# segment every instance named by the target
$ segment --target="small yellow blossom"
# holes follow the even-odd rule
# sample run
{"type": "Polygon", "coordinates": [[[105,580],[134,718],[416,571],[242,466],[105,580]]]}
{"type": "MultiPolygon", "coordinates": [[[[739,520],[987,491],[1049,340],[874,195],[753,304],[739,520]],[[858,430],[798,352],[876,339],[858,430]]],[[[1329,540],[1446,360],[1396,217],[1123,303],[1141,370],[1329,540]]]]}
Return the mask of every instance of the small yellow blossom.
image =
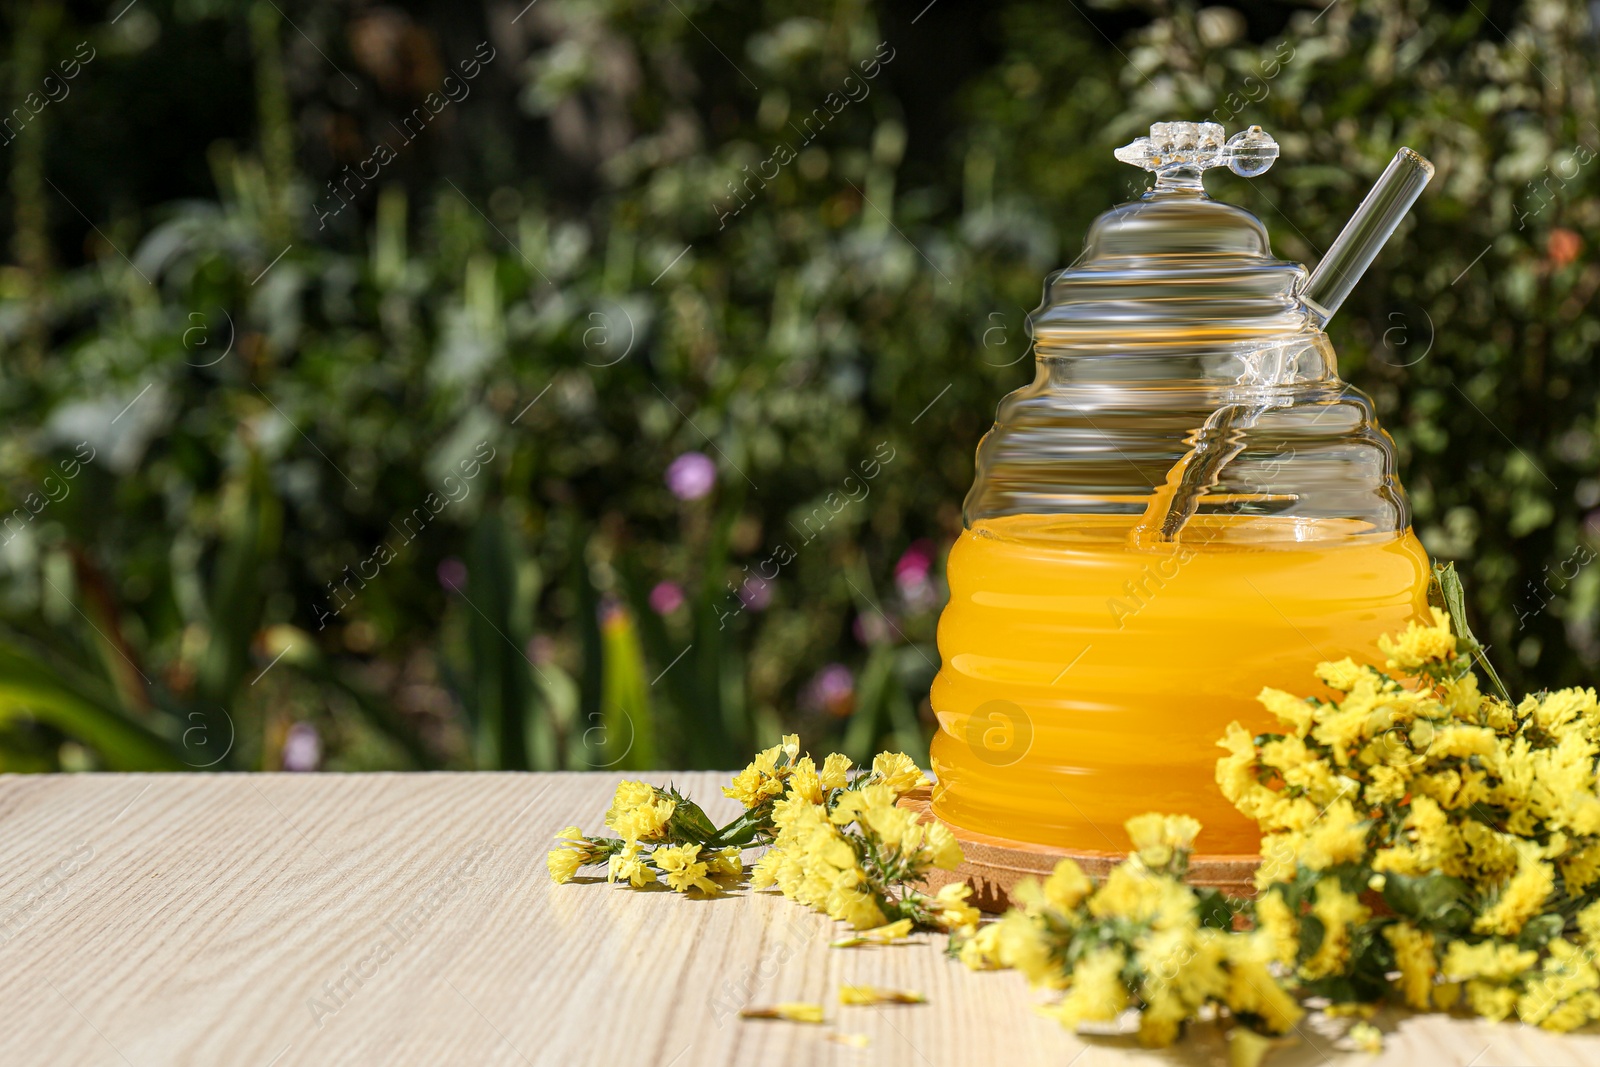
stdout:
{"type": "Polygon", "coordinates": [[[1533,858],[1533,849],[1525,849],[1523,861],[1519,865],[1517,872],[1505,886],[1496,901],[1475,920],[1473,928],[1476,932],[1510,936],[1518,934],[1529,919],[1540,913],[1545,902],[1554,890],[1555,880],[1551,864],[1533,858]]]}
{"type": "Polygon", "coordinates": [[[1379,638],[1378,645],[1388,658],[1389,668],[1409,671],[1419,669],[1431,664],[1441,664],[1453,657],[1456,651],[1456,638],[1450,631],[1449,617],[1438,608],[1430,608],[1435,623],[1431,626],[1420,626],[1414,621],[1409,623],[1406,631],[1394,637],[1386,635],[1379,638]]]}
{"type": "Polygon", "coordinates": [[[1142,862],[1150,869],[1166,868],[1176,852],[1192,850],[1194,840],[1201,828],[1199,822],[1191,817],[1149,813],[1126,820],[1125,828],[1142,862]]]}
{"type": "Polygon", "coordinates": [[[582,866],[597,862],[605,853],[591,845],[577,826],[567,826],[557,833],[558,846],[547,853],[547,867],[553,883],[560,884],[569,883],[582,866]]]}
{"type": "Polygon", "coordinates": [[[710,877],[728,879],[737,878],[745,872],[739,848],[730,847],[713,850],[706,860],[707,870],[710,877]]]}
{"type": "Polygon", "coordinates": [[[1579,932],[1588,948],[1593,952],[1600,952],[1600,900],[1588,905],[1577,913],[1576,921],[1579,932]]]}
{"type": "Polygon", "coordinates": [[[707,894],[716,894],[720,887],[708,877],[708,864],[698,859],[701,846],[696,843],[678,846],[661,846],[653,852],[651,858],[668,887],[683,894],[695,889],[707,894]]]}
{"type": "Polygon", "coordinates": [[[812,759],[809,755],[801,758],[795,765],[788,779],[787,789],[790,796],[799,797],[812,804],[822,804],[824,799],[822,782],[812,759]]]}
{"type": "Polygon", "coordinates": [[[1485,979],[1496,982],[1509,981],[1532,967],[1538,958],[1537,953],[1520,949],[1514,944],[1492,940],[1474,944],[1458,940],[1450,943],[1440,967],[1441,972],[1452,980],[1485,979]]]}
{"type": "Polygon", "coordinates": [[[1426,1012],[1431,1006],[1431,997],[1437,965],[1432,934],[1417,929],[1408,923],[1401,921],[1385,927],[1383,933],[1394,949],[1396,963],[1401,973],[1400,987],[1407,1006],[1426,1012]]]}
{"type": "Polygon", "coordinates": [[[972,888],[964,882],[952,882],[942,887],[933,898],[935,912],[934,921],[944,929],[952,931],[975,927],[981,918],[981,911],[967,903],[972,888]]]}
{"type": "Polygon", "coordinates": [[[641,781],[624,781],[618,785],[611,807],[607,810],[605,823],[625,841],[651,841],[661,838],[676,808],[676,801],[661,794],[655,787],[641,781]]]}
{"type": "Polygon", "coordinates": [[[608,882],[625,881],[636,889],[657,882],[656,871],[645,863],[648,855],[637,842],[631,842],[623,846],[622,851],[611,856],[608,862],[608,882]]]}
{"type": "Polygon", "coordinates": [[[914,790],[929,785],[929,781],[910,757],[902,753],[893,753],[885,752],[875,756],[873,763],[873,772],[881,783],[893,791],[896,796],[902,796],[914,790]]]}
{"type": "Polygon", "coordinates": [[[1073,1030],[1083,1022],[1103,1022],[1113,1020],[1128,1004],[1128,994],[1120,975],[1127,958],[1120,950],[1103,949],[1090,953],[1073,971],[1072,984],[1065,996],[1053,1012],[1063,1025],[1073,1030]]]}
{"type": "Polygon", "coordinates": [[[1299,947],[1299,923],[1279,890],[1269,890],[1258,897],[1256,905],[1256,918],[1257,928],[1271,947],[1270,957],[1273,962],[1288,965],[1293,963],[1299,947]]]}
{"type": "Polygon", "coordinates": [[[1370,916],[1370,910],[1362,905],[1356,895],[1346,891],[1333,879],[1324,879],[1316,884],[1312,914],[1323,924],[1323,936],[1318,948],[1302,969],[1307,978],[1315,978],[1341,973],[1348,959],[1351,927],[1366,921],[1370,916]]]}
{"type": "Polygon", "coordinates": [[[788,768],[780,768],[778,760],[784,753],[784,747],[780,745],[759,752],[749,765],[735,775],[729,786],[723,787],[722,793],[726,796],[738,800],[748,811],[782,795],[785,789],[785,781],[788,775],[788,768]]]}
{"type": "Polygon", "coordinates": [[[849,774],[852,764],[848,757],[838,753],[834,753],[827,756],[819,773],[819,779],[823,789],[830,790],[846,787],[849,780],[849,774]]]}
{"type": "Polygon", "coordinates": [[[959,959],[968,968],[974,970],[987,970],[1000,969],[1008,965],[1002,961],[999,941],[1000,929],[998,923],[990,923],[980,927],[976,932],[962,942],[959,951],[959,959]]]}

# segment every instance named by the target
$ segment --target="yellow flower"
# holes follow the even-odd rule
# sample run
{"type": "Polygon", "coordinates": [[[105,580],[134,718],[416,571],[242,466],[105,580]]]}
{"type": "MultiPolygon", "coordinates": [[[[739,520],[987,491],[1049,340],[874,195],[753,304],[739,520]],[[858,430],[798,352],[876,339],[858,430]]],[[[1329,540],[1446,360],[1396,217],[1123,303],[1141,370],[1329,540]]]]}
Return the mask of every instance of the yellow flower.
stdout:
{"type": "Polygon", "coordinates": [[[881,783],[889,788],[898,796],[902,796],[916,789],[927,786],[929,782],[910,757],[902,753],[885,752],[877,755],[873,762],[873,771],[881,783]]]}
{"type": "Polygon", "coordinates": [[[1072,983],[1066,995],[1053,1012],[1064,1026],[1075,1029],[1080,1023],[1111,1021],[1128,1005],[1128,993],[1121,980],[1121,971],[1127,959],[1119,949],[1097,949],[1079,962],[1072,974],[1072,983]]]}
{"type": "Polygon", "coordinates": [[[1568,894],[1573,895],[1581,893],[1600,879],[1600,842],[1592,842],[1576,852],[1570,853],[1558,862],[1568,894]]]}
{"type": "Polygon", "coordinates": [[[1450,632],[1448,616],[1438,608],[1430,608],[1434,621],[1434,626],[1420,626],[1414,621],[1409,623],[1406,631],[1394,637],[1383,635],[1378,640],[1379,649],[1388,657],[1387,665],[1391,668],[1413,672],[1430,664],[1442,664],[1455,656],[1457,639],[1450,632]]]}
{"type": "Polygon", "coordinates": [[[1583,689],[1569,688],[1550,693],[1537,703],[1532,716],[1537,725],[1547,733],[1556,734],[1566,725],[1577,720],[1593,717],[1597,711],[1597,697],[1594,689],[1583,689]]]}
{"type": "Polygon", "coordinates": [[[852,763],[848,757],[838,753],[828,754],[819,775],[820,781],[823,788],[827,790],[842,788],[848,784],[850,771],[852,763]]]}
{"type": "Polygon", "coordinates": [[[1142,862],[1151,869],[1166,868],[1177,852],[1187,852],[1192,850],[1194,839],[1201,829],[1200,822],[1188,816],[1170,816],[1157,813],[1147,813],[1125,821],[1125,828],[1142,862]]]}
{"type": "Polygon", "coordinates": [[[1425,1011],[1429,1009],[1434,977],[1437,970],[1433,936],[1402,921],[1385,927],[1383,933],[1394,949],[1396,963],[1401,973],[1400,985],[1406,1003],[1415,1010],[1425,1011]]]}
{"type": "Polygon", "coordinates": [[[1523,993],[1517,1002],[1517,1015],[1525,1022],[1560,1031],[1575,1029],[1589,1021],[1591,1007],[1600,1004],[1595,992],[1600,986],[1600,972],[1596,971],[1591,953],[1562,938],[1550,941],[1540,970],[1529,975],[1523,993]]]}
{"type": "Polygon", "coordinates": [[[571,881],[581,867],[596,862],[605,855],[605,851],[590,844],[578,826],[567,826],[557,833],[558,846],[547,853],[547,867],[552,880],[555,884],[563,884],[571,881]]]}
{"type": "Polygon", "coordinates": [[[642,781],[624,781],[618,785],[612,804],[606,814],[606,824],[626,841],[650,841],[662,837],[676,808],[676,800],[661,795],[655,788],[642,781]]]}
{"type": "Polygon", "coordinates": [[[722,793],[726,796],[739,801],[747,810],[759,807],[766,802],[783,794],[788,773],[788,767],[780,768],[778,764],[779,757],[785,753],[785,747],[780,745],[759,752],[748,766],[736,774],[729,786],[723,787],[722,793]]]}
{"type": "Polygon", "coordinates": [[[1345,891],[1335,879],[1325,878],[1316,884],[1312,913],[1324,925],[1323,937],[1318,948],[1302,969],[1307,978],[1316,978],[1339,974],[1344,970],[1349,955],[1351,927],[1366,921],[1371,913],[1354,894],[1345,891]]]}
{"type": "Polygon", "coordinates": [[[801,798],[812,804],[822,804],[824,799],[822,784],[813,760],[810,756],[804,756],[796,763],[788,779],[787,787],[789,796],[801,798]]]}
{"type": "Polygon", "coordinates": [[[1320,817],[1304,832],[1298,853],[1299,862],[1312,870],[1323,870],[1336,865],[1358,861],[1364,856],[1369,825],[1356,811],[1348,800],[1338,800],[1328,806],[1320,817]]]}
{"type": "Polygon", "coordinates": [[[973,970],[987,970],[1000,969],[1008,965],[1002,962],[999,945],[1000,927],[998,923],[991,923],[981,927],[961,943],[959,958],[964,965],[973,970]]]}
{"type": "Polygon", "coordinates": [[[1025,914],[1012,910],[1003,915],[999,921],[983,930],[993,930],[994,954],[1002,966],[1017,970],[1033,986],[1060,988],[1066,983],[1067,977],[1051,957],[1049,945],[1044,938],[1042,928],[1025,914]]]}
{"type": "Polygon", "coordinates": [[[1366,675],[1366,669],[1355,663],[1353,659],[1347,657],[1337,662],[1325,662],[1318,664],[1314,670],[1315,676],[1326,684],[1332,689],[1347,693],[1354,688],[1366,675]]]}
{"type": "Polygon", "coordinates": [[[683,894],[696,889],[706,894],[716,894],[720,888],[708,876],[708,864],[697,859],[701,846],[696,843],[676,846],[661,846],[652,853],[652,861],[670,888],[683,894]]]}
{"type": "Polygon", "coordinates": [[[1094,888],[1092,882],[1077,863],[1068,857],[1057,862],[1051,874],[1044,883],[1042,889],[1043,900],[1051,907],[1062,912],[1072,911],[1088,897],[1094,888]]]}
{"type": "Polygon", "coordinates": [[[1299,942],[1299,924],[1280,890],[1272,890],[1262,893],[1258,898],[1256,908],[1256,925],[1270,948],[1270,960],[1285,965],[1291,965],[1296,958],[1299,942]]]}
{"type": "Polygon", "coordinates": [[[620,879],[637,888],[657,881],[656,872],[644,862],[648,857],[637,842],[630,842],[625,845],[620,853],[612,855],[608,862],[608,881],[613,883],[620,879]]]}
{"type": "Polygon", "coordinates": [[[1507,981],[1517,977],[1533,966],[1539,956],[1536,952],[1519,949],[1515,944],[1492,940],[1474,944],[1458,940],[1449,944],[1440,968],[1442,974],[1455,981],[1485,979],[1496,982],[1507,981]]]}
{"type": "Polygon", "coordinates": [[[1226,1003],[1235,1014],[1252,1014],[1260,1016],[1268,1029],[1277,1034],[1287,1033],[1303,1016],[1304,1012],[1297,1002],[1278,982],[1268,967],[1275,950],[1267,939],[1251,936],[1226,938],[1229,983],[1225,996],[1226,1003]]]}
{"type": "Polygon", "coordinates": [[[1516,991],[1509,987],[1482,980],[1467,981],[1465,986],[1468,1004],[1473,1012],[1484,1017],[1491,1022],[1498,1022],[1508,1017],[1515,1008],[1518,996],[1516,991]]]}
{"type": "Polygon", "coordinates": [[[972,888],[964,882],[953,882],[941,887],[933,899],[933,905],[936,910],[935,922],[944,929],[954,931],[962,928],[975,927],[981,918],[981,911],[967,903],[972,888]]]}
{"type": "Polygon", "coordinates": [[[568,883],[576,874],[584,862],[581,853],[565,848],[551,849],[547,854],[547,865],[552,881],[557,884],[568,883]]]}
{"type": "Polygon", "coordinates": [[[713,878],[737,878],[743,874],[744,869],[740,849],[733,846],[714,850],[706,860],[708,875],[713,878]]]}
{"type": "Polygon", "coordinates": [[[943,823],[933,822],[924,825],[927,848],[931,865],[942,870],[953,871],[963,862],[963,854],[959,843],[954,834],[943,823]]]}
{"type": "Polygon", "coordinates": [[[1593,951],[1600,951],[1600,901],[1596,901],[1579,911],[1576,916],[1576,922],[1580,933],[1587,946],[1593,951]]]}
{"type": "Polygon", "coordinates": [[[1535,847],[1524,846],[1517,871],[1500,892],[1498,899],[1475,920],[1473,928],[1476,932],[1510,936],[1517,935],[1529,919],[1539,914],[1554,888],[1554,871],[1550,864],[1533,858],[1536,854],[1535,847]]]}
{"type": "Polygon", "coordinates": [[[1261,690],[1256,699],[1272,714],[1287,726],[1292,727],[1294,735],[1302,738],[1306,736],[1312,724],[1315,712],[1319,706],[1317,702],[1304,700],[1286,692],[1268,687],[1261,690]]]}
{"type": "Polygon", "coordinates": [[[747,1008],[740,1011],[740,1017],[751,1019],[776,1019],[796,1022],[820,1024],[824,1021],[823,1008],[820,1004],[801,1002],[787,1002],[761,1008],[747,1008]]]}

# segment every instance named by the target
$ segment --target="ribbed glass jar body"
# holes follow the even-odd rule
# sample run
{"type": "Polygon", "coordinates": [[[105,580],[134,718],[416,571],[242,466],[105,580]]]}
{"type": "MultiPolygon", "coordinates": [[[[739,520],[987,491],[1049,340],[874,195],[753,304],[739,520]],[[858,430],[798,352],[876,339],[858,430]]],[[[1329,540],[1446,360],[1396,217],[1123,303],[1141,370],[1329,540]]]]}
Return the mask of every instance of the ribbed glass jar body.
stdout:
{"type": "Polygon", "coordinates": [[[1205,826],[1196,846],[1203,853],[1251,853],[1259,843],[1255,826],[1232,809],[1213,782],[1218,740],[1233,719],[1258,733],[1273,723],[1254,698],[1264,685],[1309,693],[1316,662],[1345,658],[1382,665],[1375,638],[1425,614],[1429,565],[1412,532],[1389,437],[1377,426],[1369,399],[1338,379],[1332,348],[1318,329],[1273,333],[1212,329],[1154,344],[1038,341],[1036,380],[1002,400],[995,425],[978,448],[977,472],[947,571],[951,594],[937,631],[942,664],[931,694],[940,727],[933,745],[936,814],[958,827],[1012,840],[1089,851],[1126,850],[1123,820],[1146,811],[1192,814],[1205,826]]]}

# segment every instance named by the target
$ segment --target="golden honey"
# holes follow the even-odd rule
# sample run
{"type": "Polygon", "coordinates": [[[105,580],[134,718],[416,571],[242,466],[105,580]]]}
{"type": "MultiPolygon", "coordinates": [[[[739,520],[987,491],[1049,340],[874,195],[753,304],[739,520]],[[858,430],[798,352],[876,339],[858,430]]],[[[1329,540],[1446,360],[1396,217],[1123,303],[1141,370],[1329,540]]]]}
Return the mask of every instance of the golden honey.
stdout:
{"type": "Polygon", "coordinates": [[[1254,699],[1263,686],[1311,692],[1315,663],[1343,658],[1382,665],[1375,638],[1426,616],[1429,559],[1411,531],[1380,532],[1356,520],[1240,515],[1196,515],[1174,544],[1151,544],[1133,536],[1140,516],[1024,515],[981,519],[960,535],[948,562],[950,600],[937,630],[943,666],[932,688],[932,702],[941,727],[932,748],[937,816],[966,830],[1060,848],[1100,851],[1127,850],[1123,820],[1146,811],[1192,814],[1203,826],[1198,852],[1252,854],[1260,841],[1255,825],[1231,808],[1214,783],[1216,742],[1235,718],[1254,730],[1270,729],[1274,721],[1254,699]]]}

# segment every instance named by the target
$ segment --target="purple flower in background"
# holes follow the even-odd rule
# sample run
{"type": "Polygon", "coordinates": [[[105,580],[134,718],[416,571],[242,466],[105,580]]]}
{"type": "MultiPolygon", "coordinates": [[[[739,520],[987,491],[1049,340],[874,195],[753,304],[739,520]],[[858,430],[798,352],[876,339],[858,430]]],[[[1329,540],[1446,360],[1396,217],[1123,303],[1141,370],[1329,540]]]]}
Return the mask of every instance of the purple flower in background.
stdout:
{"type": "Polygon", "coordinates": [[[821,669],[808,684],[802,696],[802,702],[807,706],[838,717],[846,716],[853,710],[854,688],[854,678],[849,668],[840,663],[830,663],[821,669]]]}
{"type": "Polygon", "coordinates": [[[713,461],[703,453],[691,450],[680,455],[666,468],[665,480],[669,489],[678,499],[686,501],[699,499],[707,495],[716,483],[716,470],[713,461]]]}
{"type": "Polygon", "coordinates": [[[322,756],[322,748],[318,731],[311,723],[297,722],[290,727],[282,748],[281,763],[283,770],[293,772],[307,772],[317,770],[322,756]]]}
{"type": "Polygon", "coordinates": [[[929,539],[919,539],[911,544],[902,555],[895,566],[895,579],[902,589],[922,583],[927,580],[933,561],[934,545],[929,539]]]}
{"type": "Polygon", "coordinates": [[[907,548],[895,565],[895,580],[902,599],[908,610],[918,612],[929,610],[935,606],[938,598],[931,576],[935,547],[930,540],[920,539],[907,548]]]}
{"type": "Polygon", "coordinates": [[[662,581],[651,590],[648,599],[650,606],[658,615],[669,616],[681,608],[685,601],[684,590],[676,582],[662,581]]]}
{"type": "Polygon", "coordinates": [[[738,597],[744,607],[754,612],[759,612],[764,610],[770,605],[772,597],[771,583],[759,578],[749,578],[744,581],[738,591],[738,597]]]}
{"type": "Polygon", "coordinates": [[[448,591],[459,591],[465,587],[468,573],[465,565],[460,559],[453,557],[448,557],[439,563],[437,570],[437,576],[441,586],[448,591]]]}

